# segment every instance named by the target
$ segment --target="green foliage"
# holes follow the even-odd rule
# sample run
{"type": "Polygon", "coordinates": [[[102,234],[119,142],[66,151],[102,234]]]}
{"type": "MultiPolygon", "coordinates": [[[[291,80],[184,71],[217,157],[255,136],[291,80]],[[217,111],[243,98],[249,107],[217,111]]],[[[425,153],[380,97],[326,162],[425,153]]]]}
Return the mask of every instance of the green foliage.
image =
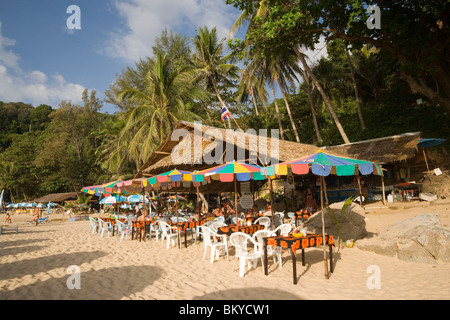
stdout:
{"type": "Polygon", "coordinates": [[[343,247],[342,232],[342,227],[341,225],[343,216],[344,216],[347,209],[349,207],[356,197],[350,197],[345,200],[340,212],[339,215],[335,215],[334,211],[327,205],[326,208],[327,211],[335,223],[338,229],[339,237],[339,241],[340,247],[343,247]]]}

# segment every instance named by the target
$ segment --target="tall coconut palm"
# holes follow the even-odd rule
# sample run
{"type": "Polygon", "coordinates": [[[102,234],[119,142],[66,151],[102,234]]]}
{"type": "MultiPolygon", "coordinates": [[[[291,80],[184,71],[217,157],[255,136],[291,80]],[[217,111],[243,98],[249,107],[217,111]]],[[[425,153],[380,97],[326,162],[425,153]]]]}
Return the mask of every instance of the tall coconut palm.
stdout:
{"type": "Polygon", "coordinates": [[[266,89],[264,85],[264,81],[260,81],[255,73],[255,70],[253,70],[247,66],[247,67],[242,70],[239,84],[237,93],[239,94],[237,98],[239,102],[243,102],[247,100],[249,95],[250,95],[255,110],[256,116],[259,116],[260,114],[258,107],[258,102],[262,104],[262,105],[266,105],[268,100],[268,94],[266,89]]]}
{"type": "MultiPolygon", "coordinates": [[[[224,55],[223,44],[225,38],[218,40],[216,29],[215,27],[210,30],[206,26],[203,28],[198,28],[198,34],[192,39],[194,46],[194,52],[191,59],[192,65],[199,78],[203,78],[208,89],[213,89],[221,105],[226,106],[218,88],[218,83],[222,83],[228,85],[232,85],[232,80],[238,79],[239,69],[236,65],[229,63],[232,55],[224,55]]],[[[228,119],[229,128],[231,128],[231,121],[228,119]]]]}
{"type": "Polygon", "coordinates": [[[125,124],[118,137],[117,152],[126,148],[128,157],[134,160],[138,166],[143,163],[159,144],[166,138],[173,128],[174,123],[181,119],[186,120],[199,119],[196,115],[189,111],[188,104],[197,99],[203,99],[207,98],[207,92],[195,85],[193,71],[186,67],[182,69],[178,68],[173,68],[169,60],[165,55],[158,54],[145,79],[146,85],[144,90],[139,90],[135,88],[126,88],[118,94],[118,101],[126,100],[138,106],[129,110],[126,116],[125,124]]]}
{"type": "Polygon", "coordinates": [[[359,93],[358,88],[356,83],[355,72],[353,66],[348,49],[346,48],[345,47],[345,51],[347,58],[351,75],[353,87],[355,94],[355,98],[357,103],[357,107],[358,115],[360,122],[362,132],[366,129],[365,124],[362,113],[361,106],[361,100],[359,96],[359,93]]]}
{"type": "Polygon", "coordinates": [[[301,73],[305,83],[309,102],[311,110],[312,117],[317,139],[319,144],[323,144],[323,141],[318,124],[312,96],[312,90],[309,79],[305,71],[303,69],[301,73]]]}
{"type": "Polygon", "coordinates": [[[297,55],[303,66],[305,71],[311,78],[314,84],[321,95],[323,99],[329,110],[331,116],[342,138],[346,144],[351,143],[347,136],[340,122],[328,97],[317,79],[311,69],[308,65],[304,56],[304,54],[300,45],[297,46],[294,46],[294,49],[297,55]]]}

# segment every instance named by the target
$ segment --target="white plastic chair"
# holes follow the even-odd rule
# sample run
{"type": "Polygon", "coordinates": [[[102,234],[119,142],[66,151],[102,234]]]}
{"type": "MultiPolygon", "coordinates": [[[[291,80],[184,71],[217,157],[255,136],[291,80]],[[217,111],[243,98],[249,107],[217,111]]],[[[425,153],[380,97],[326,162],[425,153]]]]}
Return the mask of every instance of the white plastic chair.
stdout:
{"type": "Polygon", "coordinates": [[[120,241],[122,241],[124,236],[128,239],[128,235],[131,233],[131,229],[129,226],[122,222],[118,220],[116,221],[117,225],[117,238],[121,235],[120,241]]]}
{"type": "MultiPolygon", "coordinates": [[[[261,246],[261,250],[264,250],[263,243],[263,238],[268,237],[276,236],[277,235],[274,231],[266,230],[260,230],[256,232],[255,232],[252,237],[261,246]]],[[[281,254],[281,248],[277,247],[278,248],[274,248],[271,246],[267,246],[267,256],[272,256],[275,263],[278,258],[280,268],[282,267],[281,254]]]]}
{"type": "Polygon", "coordinates": [[[171,218],[171,220],[173,223],[180,222],[185,222],[189,221],[189,220],[183,217],[179,216],[177,221],[177,217],[175,216],[171,218]]]}
{"type": "Polygon", "coordinates": [[[161,228],[159,224],[160,221],[166,222],[166,219],[161,218],[154,221],[154,222],[150,224],[149,228],[149,232],[148,237],[150,241],[151,239],[152,233],[155,233],[156,238],[156,242],[158,242],[159,238],[159,235],[161,231],[161,228]]]}
{"type": "Polygon", "coordinates": [[[195,239],[196,242],[200,235],[204,236],[203,235],[203,232],[200,230],[202,230],[201,227],[203,226],[210,227],[214,221],[215,220],[210,220],[206,222],[202,225],[196,226],[196,230],[195,239]]]}
{"type": "Polygon", "coordinates": [[[245,265],[248,261],[248,266],[250,270],[250,262],[253,262],[253,267],[255,268],[259,259],[260,259],[263,266],[263,272],[264,270],[263,257],[263,253],[260,244],[254,241],[251,236],[245,233],[239,232],[234,232],[230,237],[230,243],[234,246],[236,251],[235,255],[235,259],[233,265],[233,270],[234,272],[236,259],[239,259],[240,277],[244,277],[245,269],[245,265]],[[254,248],[254,252],[249,252],[248,243],[253,244],[254,248]]]}
{"type": "Polygon", "coordinates": [[[101,218],[98,218],[98,232],[101,238],[102,236],[103,238],[103,234],[106,229],[109,237],[112,234],[113,228],[110,222],[103,221],[101,218]]]}
{"type": "Polygon", "coordinates": [[[94,234],[98,226],[98,224],[97,220],[96,220],[91,217],[89,217],[90,223],[90,233],[93,234],[94,234]]]}
{"type": "Polygon", "coordinates": [[[290,224],[295,224],[295,213],[293,212],[288,212],[287,214],[290,219],[290,224]]]}
{"type": "Polygon", "coordinates": [[[215,253],[218,260],[219,258],[219,247],[222,247],[222,252],[227,255],[227,262],[229,259],[228,254],[228,250],[226,236],[219,235],[210,228],[204,225],[201,226],[203,237],[204,247],[204,251],[203,259],[204,261],[208,247],[210,247],[211,253],[210,262],[213,263],[214,261],[214,255],[215,253]]]}
{"type": "Polygon", "coordinates": [[[217,217],[213,220],[221,222],[225,222],[225,217],[223,216],[219,216],[217,217]]]}
{"type": "Polygon", "coordinates": [[[177,227],[172,227],[165,222],[163,221],[159,221],[160,228],[161,232],[161,248],[162,246],[165,238],[167,241],[167,247],[165,248],[169,249],[170,243],[171,241],[175,247],[175,243],[174,238],[178,239],[177,227]]]}
{"type": "Polygon", "coordinates": [[[287,236],[292,229],[292,225],[290,224],[283,224],[279,226],[273,231],[278,235],[278,231],[279,231],[279,235],[283,236],[287,236]]]}
{"type": "Polygon", "coordinates": [[[227,224],[223,223],[225,222],[217,221],[213,220],[213,223],[211,225],[211,229],[215,232],[217,232],[218,228],[225,226],[227,226],[227,224]]]}
{"type": "Polygon", "coordinates": [[[262,216],[255,220],[254,224],[259,223],[259,224],[264,226],[265,229],[268,229],[270,227],[271,223],[271,219],[268,217],[262,216]]]}
{"type": "Polygon", "coordinates": [[[278,227],[279,225],[283,224],[284,220],[284,213],[282,212],[275,212],[274,217],[274,221],[275,227],[278,227]]]}

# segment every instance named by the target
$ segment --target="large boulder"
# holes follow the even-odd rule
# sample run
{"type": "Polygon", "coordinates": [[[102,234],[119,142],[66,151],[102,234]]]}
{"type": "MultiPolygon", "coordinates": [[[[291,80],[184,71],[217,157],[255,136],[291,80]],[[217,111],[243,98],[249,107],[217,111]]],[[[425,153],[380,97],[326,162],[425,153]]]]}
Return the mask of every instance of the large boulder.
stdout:
{"type": "Polygon", "coordinates": [[[360,240],[355,245],[360,249],[397,258],[404,261],[423,263],[436,263],[436,259],[445,262],[450,262],[450,231],[443,228],[442,227],[438,216],[433,214],[423,214],[383,228],[376,236],[360,240]]]}
{"type": "MultiPolygon", "coordinates": [[[[338,202],[330,205],[329,207],[332,211],[332,215],[329,213],[328,209],[324,209],[325,213],[324,218],[326,233],[333,236],[336,240],[339,238],[339,229],[334,218],[331,216],[333,215],[336,219],[340,219],[340,226],[342,237],[342,241],[344,242],[348,240],[355,240],[363,238],[367,233],[365,219],[365,209],[358,204],[353,202],[346,208],[345,212],[341,215],[341,211],[345,202],[338,202]]],[[[319,211],[311,216],[304,224],[304,226],[308,232],[320,234],[322,233],[322,213],[319,211]]]]}

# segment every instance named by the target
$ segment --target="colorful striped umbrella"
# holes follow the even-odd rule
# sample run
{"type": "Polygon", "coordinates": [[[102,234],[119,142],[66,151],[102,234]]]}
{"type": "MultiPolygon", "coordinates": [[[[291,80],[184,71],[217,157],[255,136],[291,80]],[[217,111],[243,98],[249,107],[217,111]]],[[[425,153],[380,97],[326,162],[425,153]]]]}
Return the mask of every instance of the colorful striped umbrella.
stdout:
{"type": "Polygon", "coordinates": [[[197,174],[201,174],[214,180],[219,180],[222,182],[242,181],[257,180],[265,180],[264,172],[263,169],[265,168],[256,165],[248,164],[234,161],[198,172],[197,174]]]}
{"type": "Polygon", "coordinates": [[[117,191],[113,188],[120,182],[122,182],[122,180],[117,180],[109,182],[103,184],[90,186],[86,187],[83,187],[81,191],[86,193],[93,194],[116,193],[115,192],[117,191]]]}
{"type": "Polygon", "coordinates": [[[170,201],[177,201],[175,200],[183,201],[187,201],[187,198],[186,198],[182,196],[178,195],[176,196],[169,196],[168,199],[170,201]]]}
{"type": "Polygon", "coordinates": [[[273,165],[266,168],[266,173],[268,176],[281,175],[298,174],[300,175],[309,173],[310,169],[313,174],[320,176],[326,176],[333,174],[340,176],[345,176],[358,175],[358,169],[361,174],[366,175],[370,174],[381,175],[381,166],[370,161],[354,159],[335,155],[319,150],[317,152],[298,159],[285,162],[273,165]]]}
{"type": "MultiPolygon", "coordinates": [[[[298,159],[285,162],[267,167],[266,172],[267,176],[297,174],[301,175],[308,174],[310,169],[313,174],[320,176],[321,182],[320,189],[322,220],[322,231],[324,243],[325,243],[325,226],[323,210],[323,189],[325,185],[324,177],[333,174],[339,176],[348,176],[357,175],[359,180],[359,173],[366,175],[371,174],[382,175],[382,171],[381,166],[373,162],[355,159],[334,155],[319,149],[319,150],[314,153],[298,159]]],[[[328,266],[327,268],[325,245],[324,248],[324,255],[325,277],[328,278],[328,266]]]]}
{"type": "Polygon", "coordinates": [[[219,180],[222,182],[230,182],[234,181],[235,193],[235,206],[236,222],[239,227],[238,211],[237,190],[237,181],[261,180],[265,180],[264,171],[264,167],[234,161],[198,172],[198,174],[202,174],[209,179],[215,180],[219,180]]]}
{"type": "Polygon", "coordinates": [[[195,187],[199,187],[204,180],[203,175],[200,174],[182,170],[175,169],[146,179],[142,183],[145,188],[150,186],[154,189],[170,189],[173,187],[178,187],[182,184],[188,187],[191,183],[195,187]]]}
{"type": "MultiPolygon", "coordinates": [[[[176,216],[178,222],[178,189],[181,185],[188,186],[192,184],[195,188],[196,187],[200,186],[203,181],[203,175],[183,170],[174,169],[169,171],[155,176],[143,181],[143,186],[148,188],[150,187],[156,190],[161,189],[168,189],[175,188],[176,216]]],[[[179,231],[177,227],[178,239],[180,238],[179,231]]],[[[180,249],[180,240],[177,242],[180,249]]]]}

